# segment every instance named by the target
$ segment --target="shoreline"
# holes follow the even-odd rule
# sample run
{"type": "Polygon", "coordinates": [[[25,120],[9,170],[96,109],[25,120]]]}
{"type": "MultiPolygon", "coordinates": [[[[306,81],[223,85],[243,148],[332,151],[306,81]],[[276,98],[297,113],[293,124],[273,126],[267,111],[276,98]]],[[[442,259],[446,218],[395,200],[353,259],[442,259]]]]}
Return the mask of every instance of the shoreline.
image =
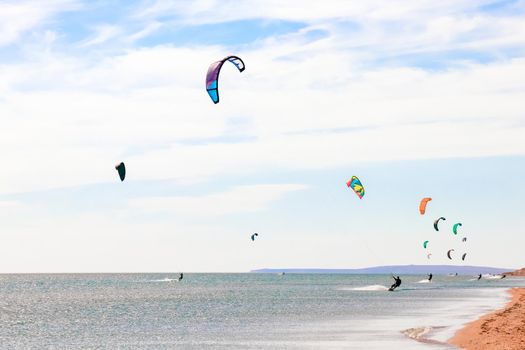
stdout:
{"type": "Polygon", "coordinates": [[[525,349],[525,288],[520,287],[510,289],[511,300],[507,303],[503,309],[499,309],[483,316],[475,321],[469,323],[455,333],[455,335],[447,342],[464,350],[491,350],[496,349],[517,350],[525,349]]]}

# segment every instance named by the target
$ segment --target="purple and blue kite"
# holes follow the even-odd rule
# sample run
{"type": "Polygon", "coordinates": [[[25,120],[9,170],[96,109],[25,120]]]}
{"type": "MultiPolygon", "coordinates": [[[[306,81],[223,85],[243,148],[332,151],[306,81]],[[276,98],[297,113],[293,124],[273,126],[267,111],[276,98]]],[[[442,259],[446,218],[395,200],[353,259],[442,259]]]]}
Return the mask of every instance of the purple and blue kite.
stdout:
{"type": "Polygon", "coordinates": [[[206,77],[206,88],[209,95],[214,103],[216,104],[219,102],[218,83],[219,74],[222,67],[225,61],[228,61],[235,65],[238,68],[239,72],[243,72],[245,68],[245,65],[241,58],[234,56],[229,56],[221,60],[213,63],[209,66],[206,77]]]}

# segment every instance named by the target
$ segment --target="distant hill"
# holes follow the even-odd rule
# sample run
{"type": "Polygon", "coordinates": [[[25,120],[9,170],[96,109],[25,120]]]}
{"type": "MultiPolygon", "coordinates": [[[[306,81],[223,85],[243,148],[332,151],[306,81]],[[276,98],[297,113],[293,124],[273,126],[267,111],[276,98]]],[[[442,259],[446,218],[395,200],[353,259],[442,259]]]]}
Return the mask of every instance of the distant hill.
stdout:
{"type": "Polygon", "coordinates": [[[258,269],[249,271],[253,273],[277,273],[281,272],[290,273],[339,274],[424,274],[430,273],[437,274],[453,274],[457,273],[461,275],[493,274],[497,274],[512,270],[507,268],[502,268],[475,266],[441,265],[393,265],[391,266],[381,266],[353,269],[327,269],[305,268],[299,268],[267,269],[258,269]]]}
{"type": "Polygon", "coordinates": [[[524,268],[511,272],[507,272],[506,274],[513,276],[525,276],[525,268],[524,268]]]}

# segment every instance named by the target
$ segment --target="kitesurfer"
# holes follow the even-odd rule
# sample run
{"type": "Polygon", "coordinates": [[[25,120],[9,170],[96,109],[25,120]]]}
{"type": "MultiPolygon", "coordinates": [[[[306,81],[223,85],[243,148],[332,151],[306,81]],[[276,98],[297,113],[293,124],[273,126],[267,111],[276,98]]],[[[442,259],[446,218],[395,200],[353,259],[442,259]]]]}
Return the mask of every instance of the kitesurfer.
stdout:
{"type": "Polygon", "coordinates": [[[482,278],[482,274],[479,274],[477,280],[480,280],[482,278]]]}
{"type": "Polygon", "coordinates": [[[181,281],[183,278],[183,273],[180,273],[179,278],[178,276],[178,281],[181,281]]]}
{"type": "Polygon", "coordinates": [[[428,276],[428,281],[431,282],[433,276],[431,272],[428,276]]]}
{"type": "Polygon", "coordinates": [[[506,278],[506,275],[504,273],[501,278],[502,279],[506,278]]]}
{"type": "Polygon", "coordinates": [[[401,285],[402,282],[399,276],[396,277],[394,276],[391,277],[396,281],[392,285],[389,290],[392,291],[401,285]]]}

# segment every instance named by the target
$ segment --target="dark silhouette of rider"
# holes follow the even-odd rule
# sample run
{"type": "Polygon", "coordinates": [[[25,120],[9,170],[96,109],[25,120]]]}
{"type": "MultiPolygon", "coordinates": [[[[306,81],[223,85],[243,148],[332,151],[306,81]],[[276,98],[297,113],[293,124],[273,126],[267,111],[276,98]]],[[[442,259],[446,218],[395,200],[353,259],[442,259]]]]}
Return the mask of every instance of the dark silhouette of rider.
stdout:
{"type": "Polygon", "coordinates": [[[480,280],[482,278],[482,274],[479,274],[477,280],[480,280]]]}
{"type": "Polygon", "coordinates": [[[392,290],[393,290],[401,285],[401,281],[402,282],[399,276],[396,277],[392,276],[393,277],[395,281],[390,288],[392,290]]]}
{"type": "Polygon", "coordinates": [[[433,276],[431,272],[428,277],[428,281],[430,282],[431,281],[433,276]]]}
{"type": "Polygon", "coordinates": [[[179,281],[181,281],[183,278],[183,273],[180,273],[178,280],[179,281]]]}

